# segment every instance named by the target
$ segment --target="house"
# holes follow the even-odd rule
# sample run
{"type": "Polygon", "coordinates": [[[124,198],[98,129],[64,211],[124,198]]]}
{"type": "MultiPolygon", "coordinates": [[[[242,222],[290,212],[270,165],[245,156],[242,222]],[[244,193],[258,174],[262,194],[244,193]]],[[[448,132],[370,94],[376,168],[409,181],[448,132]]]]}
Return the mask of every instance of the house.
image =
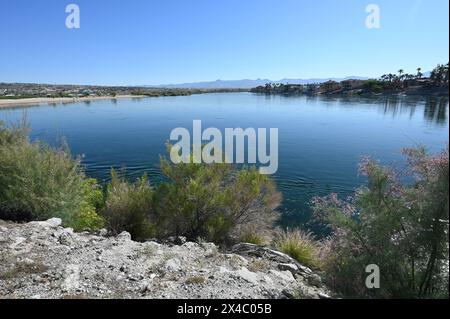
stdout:
{"type": "Polygon", "coordinates": [[[338,90],[342,88],[340,83],[337,82],[332,80],[328,80],[330,81],[325,82],[320,85],[320,88],[322,92],[330,92],[338,90]]]}
{"type": "Polygon", "coordinates": [[[287,93],[302,93],[304,90],[304,86],[300,84],[288,84],[287,83],[286,88],[287,93]]]}
{"type": "Polygon", "coordinates": [[[348,91],[353,90],[360,89],[363,87],[364,83],[364,81],[363,80],[349,79],[350,80],[345,80],[341,82],[341,85],[344,90],[348,91]]]}
{"type": "Polygon", "coordinates": [[[321,93],[320,92],[320,85],[318,84],[307,84],[306,87],[306,93],[309,94],[313,95],[321,93]]]}
{"type": "Polygon", "coordinates": [[[79,94],[86,95],[90,95],[95,93],[96,92],[90,89],[83,89],[79,91],[79,94]]]}

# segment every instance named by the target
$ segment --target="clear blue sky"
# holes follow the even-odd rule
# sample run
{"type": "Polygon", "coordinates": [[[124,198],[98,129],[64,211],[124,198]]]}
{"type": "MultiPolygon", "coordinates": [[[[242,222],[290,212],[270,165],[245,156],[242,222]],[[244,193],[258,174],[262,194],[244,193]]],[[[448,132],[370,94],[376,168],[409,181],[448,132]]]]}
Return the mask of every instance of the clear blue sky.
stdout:
{"type": "Polygon", "coordinates": [[[203,0],[39,0],[1,0],[0,5],[0,82],[28,82],[133,85],[188,82],[220,79],[267,78],[275,80],[283,78],[339,77],[350,75],[376,76],[402,68],[411,73],[419,66],[426,72],[438,63],[447,63],[449,58],[449,0],[203,0]],[[77,3],[81,11],[81,29],[70,30],[65,27],[65,6],[70,3],[77,3]],[[381,11],[381,29],[369,29],[365,28],[366,6],[369,2],[379,4],[381,11]]]}

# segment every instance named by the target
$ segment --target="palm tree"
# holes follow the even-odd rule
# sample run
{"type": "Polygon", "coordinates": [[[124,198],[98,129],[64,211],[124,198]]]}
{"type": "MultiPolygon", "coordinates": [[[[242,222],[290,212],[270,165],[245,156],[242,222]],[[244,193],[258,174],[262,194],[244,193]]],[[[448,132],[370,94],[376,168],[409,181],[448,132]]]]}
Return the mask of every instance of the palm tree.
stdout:
{"type": "Polygon", "coordinates": [[[449,81],[449,65],[448,63],[445,65],[440,65],[440,64],[432,71],[431,75],[432,81],[439,85],[448,85],[449,81]]]}
{"type": "Polygon", "coordinates": [[[395,76],[394,80],[395,84],[395,87],[398,88],[402,87],[402,82],[404,77],[403,75],[404,71],[405,70],[402,69],[398,70],[398,74],[400,75],[396,76],[395,76]]]}
{"type": "Polygon", "coordinates": [[[417,76],[415,76],[419,79],[421,79],[423,75],[423,73],[421,71],[423,70],[419,67],[418,69],[417,67],[417,76]]]}

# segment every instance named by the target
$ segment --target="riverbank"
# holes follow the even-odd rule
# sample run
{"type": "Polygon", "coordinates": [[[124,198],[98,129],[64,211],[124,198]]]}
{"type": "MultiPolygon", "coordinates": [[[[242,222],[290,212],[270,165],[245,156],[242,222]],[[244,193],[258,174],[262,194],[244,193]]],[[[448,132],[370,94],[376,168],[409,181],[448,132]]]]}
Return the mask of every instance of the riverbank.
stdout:
{"type": "Polygon", "coordinates": [[[299,85],[281,84],[276,86],[269,86],[253,88],[250,92],[259,94],[272,95],[295,96],[305,95],[306,96],[341,96],[345,97],[350,96],[372,97],[377,96],[391,97],[402,96],[424,96],[433,97],[448,96],[449,94],[448,87],[432,87],[412,86],[400,90],[386,89],[378,89],[374,90],[366,85],[362,85],[354,89],[345,89],[341,87],[335,87],[334,89],[330,90],[322,85],[310,85],[306,87],[299,85]]]}
{"type": "Polygon", "coordinates": [[[81,102],[85,102],[101,100],[131,99],[139,98],[146,98],[149,96],[139,95],[119,95],[117,96],[100,96],[78,97],[57,97],[53,98],[45,97],[32,98],[14,99],[0,99],[0,108],[7,108],[18,107],[33,106],[47,104],[63,104],[81,102]]]}

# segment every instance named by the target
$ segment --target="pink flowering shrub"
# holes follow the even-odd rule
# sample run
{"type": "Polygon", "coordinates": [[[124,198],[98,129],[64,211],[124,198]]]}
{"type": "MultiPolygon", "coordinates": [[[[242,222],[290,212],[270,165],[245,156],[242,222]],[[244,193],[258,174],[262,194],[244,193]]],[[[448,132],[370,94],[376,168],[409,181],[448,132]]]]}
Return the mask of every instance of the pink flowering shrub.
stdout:
{"type": "Polygon", "coordinates": [[[315,198],[313,202],[315,219],[329,228],[331,232],[324,264],[328,284],[331,288],[345,296],[353,297],[410,298],[448,297],[448,243],[449,197],[448,193],[449,179],[448,145],[441,153],[433,156],[427,155],[423,147],[403,150],[407,158],[407,169],[399,173],[388,167],[384,167],[369,158],[365,158],[360,162],[359,173],[367,177],[367,186],[360,189],[350,198],[341,201],[335,193],[323,198],[315,198]],[[368,289],[365,284],[368,275],[365,271],[366,265],[375,264],[380,267],[380,289],[368,289]]]}

